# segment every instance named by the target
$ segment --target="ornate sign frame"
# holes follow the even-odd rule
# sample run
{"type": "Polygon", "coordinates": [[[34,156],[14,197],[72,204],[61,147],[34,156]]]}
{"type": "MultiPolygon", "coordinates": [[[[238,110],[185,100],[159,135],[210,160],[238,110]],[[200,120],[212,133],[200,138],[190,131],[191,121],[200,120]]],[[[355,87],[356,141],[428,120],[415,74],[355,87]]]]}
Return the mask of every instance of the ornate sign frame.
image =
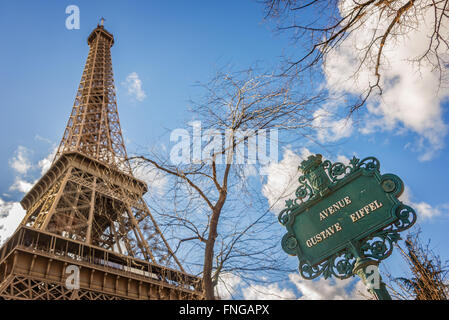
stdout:
{"type": "Polygon", "coordinates": [[[322,162],[322,156],[318,154],[310,156],[302,162],[300,168],[304,174],[299,179],[300,184],[295,193],[296,199],[286,200],[286,208],[278,215],[279,222],[287,228],[287,232],[282,239],[282,247],[285,252],[298,257],[300,274],[306,279],[313,279],[321,275],[327,278],[334,276],[340,279],[345,279],[353,276],[356,272],[358,261],[367,260],[378,263],[390,256],[393,250],[393,245],[401,238],[399,233],[411,227],[416,221],[417,217],[414,210],[397,199],[403,193],[403,182],[399,177],[393,174],[380,175],[380,161],[374,157],[368,157],[361,160],[355,157],[351,159],[348,166],[340,162],[333,163],[328,160],[322,162]],[[328,255],[315,257],[305,254],[301,248],[304,248],[304,238],[294,232],[299,228],[295,223],[304,215],[316,215],[320,213],[313,209],[318,204],[339,190],[350,188],[359,177],[371,177],[367,181],[378,185],[389,200],[389,207],[381,210],[389,210],[390,215],[374,225],[354,234],[354,237],[331,248],[328,255]]]}

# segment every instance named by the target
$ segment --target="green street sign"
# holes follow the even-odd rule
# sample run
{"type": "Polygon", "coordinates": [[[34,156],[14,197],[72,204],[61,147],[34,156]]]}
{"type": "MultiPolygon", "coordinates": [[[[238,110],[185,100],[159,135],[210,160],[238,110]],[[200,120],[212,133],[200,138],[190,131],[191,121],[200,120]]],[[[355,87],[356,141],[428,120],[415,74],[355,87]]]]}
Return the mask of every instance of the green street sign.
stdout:
{"type": "Polygon", "coordinates": [[[342,279],[352,276],[358,268],[358,263],[363,260],[377,263],[391,255],[394,243],[401,239],[398,233],[410,227],[416,222],[416,212],[411,208],[401,203],[398,198],[403,191],[403,181],[394,174],[380,174],[380,162],[374,156],[360,160],[354,157],[347,166],[341,163],[332,163],[328,160],[322,162],[322,155],[312,155],[299,166],[304,174],[299,179],[300,185],[295,194],[295,199],[286,201],[286,208],[279,214],[279,221],[288,229],[282,240],[282,249],[289,254],[298,256],[299,262],[299,271],[304,278],[311,279],[322,275],[326,278],[333,276],[342,279]]]}

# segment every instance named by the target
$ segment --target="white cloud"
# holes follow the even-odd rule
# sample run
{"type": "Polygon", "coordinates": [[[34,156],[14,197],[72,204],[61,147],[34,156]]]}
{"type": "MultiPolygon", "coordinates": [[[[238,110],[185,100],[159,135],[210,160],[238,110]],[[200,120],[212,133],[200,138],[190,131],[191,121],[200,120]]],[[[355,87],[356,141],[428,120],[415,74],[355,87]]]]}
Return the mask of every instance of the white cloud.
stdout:
{"type": "Polygon", "coordinates": [[[272,206],[272,211],[278,213],[285,207],[285,201],[291,198],[298,186],[299,171],[298,168],[302,160],[306,159],[312,153],[306,148],[302,148],[299,155],[296,154],[291,150],[287,148],[284,151],[283,158],[280,162],[269,164],[264,170],[267,175],[267,182],[262,188],[262,193],[268,200],[270,207],[272,206]]]}
{"type": "Polygon", "coordinates": [[[314,115],[313,125],[318,128],[317,135],[318,140],[323,143],[326,142],[332,142],[348,137],[352,134],[353,130],[353,122],[352,118],[342,118],[335,121],[335,116],[331,111],[332,107],[327,106],[317,110],[314,115]]]}
{"type": "Polygon", "coordinates": [[[37,164],[32,162],[29,158],[30,150],[22,146],[19,146],[16,151],[14,157],[9,161],[10,165],[17,173],[15,177],[14,183],[10,186],[9,191],[18,191],[23,193],[27,193],[33,186],[37,181],[30,182],[28,176],[29,172],[39,168],[42,176],[50,167],[55,154],[58,148],[54,148],[53,151],[44,158],[40,160],[37,164]]]}
{"type": "Polygon", "coordinates": [[[23,146],[18,146],[17,151],[16,149],[15,155],[9,162],[10,165],[14,170],[20,174],[26,174],[32,167],[32,165],[29,159],[30,150],[23,146]]]}
{"type": "Polygon", "coordinates": [[[54,148],[52,152],[47,156],[39,161],[37,165],[41,170],[41,175],[43,175],[51,166],[53,160],[56,154],[57,150],[57,148],[54,148]]]}
{"type": "Polygon", "coordinates": [[[38,134],[36,134],[35,137],[36,140],[47,143],[48,144],[52,144],[52,141],[50,139],[43,137],[38,134]]]}
{"type": "Polygon", "coordinates": [[[355,300],[366,299],[365,295],[369,295],[365,286],[361,280],[351,278],[343,280],[336,279],[328,279],[320,278],[317,280],[308,280],[304,279],[298,274],[293,274],[293,273],[288,276],[292,282],[300,293],[299,299],[304,300],[355,300]],[[350,285],[354,285],[354,288],[350,291],[350,285]],[[358,282],[354,284],[354,280],[358,282]]]}
{"type": "MultiPolygon", "coordinates": [[[[298,154],[294,153],[291,149],[285,148],[282,160],[277,163],[272,163],[263,168],[267,175],[267,179],[262,188],[262,193],[267,199],[272,211],[278,214],[281,210],[285,208],[285,201],[294,198],[294,194],[299,185],[298,179],[301,174],[300,170],[298,168],[302,161],[306,159],[312,154],[310,150],[304,147],[303,146],[298,154]]],[[[349,159],[343,155],[338,155],[336,161],[349,164],[349,159]]]]}
{"type": "Polygon", "coordinates": [[[143,89],[141,80],[136,72],[133,72],[127,76],[125,82],[122,83],[126,88],[127,86],[128,94],[132,96],[137,100],[142,102],[146,97],[146,95],[143,89]]]}
{"type": "Polygon", "coordinates": [[[33,187],[34,183],[31,183],[19,177],[16,177],[16,179],[13,185],[10,186],[9,190],[12,191],[19,191],[23,193],[27,193],[33,187]]]}
{"type": "MultiPolygon", "coordinates": [[[[40,169],[42,175],[46,172],[50,166],[56,150],[55,148],[51,153],[36,164],[30,161],[28,157],[31,151],[23,146],[19,146],[16,151],[14,156],[10,161],[10,165],[17,173],[14,182],[10,187],[9,190],[14,191],[18,191],[23,193],[27,193],[37,181],[29,182],[26,177],[30,170],[40,169]]],[[[7,202],[0,198],[0,241],[5,241],[7,237],[11,236],[25,215],[26,211],[21,206],[19,202],[13,202],[11,201],[7,202]]]]}
{"type": "Polygon", "coordinates": [[[217,286],[215,288],[215,294],[221,299],[225,300],[230,299],[233,297],[236,292],[238,287],[241,283],[242,282],[240,277],[231,273],[222,273],[219,277],[217,286]]]}
{"type": "Polygon", "coordinates": [[[349,164],[350,159],[347,157],[343,155],[338,155],[336,161],[339,162],[340,162],[346,165],[350,165],[349,164]]]}
{"type": "Polygon", "coordinates": [[[320,278],[316,280],[308,280],[304,279],[297,273],[291,273],[289,276],[289,282],[285,283],[283,288],[278,284],[267,284],[269,285],[255,284],[249,285],[241,288],[244,299],[259,300],[265,300],[269,299],[276,300],[278,299],[287,300],[363,300],[371,297],[362,281],[357,278],[351,278],[343,280],[335,279],[328,279],[320,278]]]}
{"type": "Polygon", "coordinates": [[[141,162],[133,162],[131,164],[133,168],[133,172],[135,177],[147,183],[148,187],[150,193],[154,195],[164,195],[167,186],[169,181],[167,176],[161,171],[153,167],[147,166],[141,162]]]}
{"type": "Polygon", "coordinates": [[[403,193],[399,198],[404,204],[408,205],[414,209],[417,213],[418,219],[422,219],[424,220],[433,218],[442,215],[444,211],[449,211],[449,204],[442,204],[435,207],[423,201],[417,202],[412,201],[413,195],[409,188],[406,186],[403,193]]]}
{"type": "Polygon", "coordinates": [[[21,206],[19,202],[6,202],[0,198],[0,242],[5,241],[8,237],[12,235],[12,234],[18,226],[25,215],[25,210],[21,206]]]}
{"type": "MultiPolygon", "coordinates": [[[[416,64],[412,64],[410,60],[422,55],[428,47],[429,38],[433,31],[432,21],[433,17],[433,9],[430,5],[427,9],[423,10],[421,15],[418,11],[416,19],[420,20],[419,28],[407,30],[407,35],[397,35],[394,40],[387,42],[383,50],[383,58],[384,66],[380,85],[384,88],[382,96],[375,95],[368,101],[367,114],[363,125],[360,129],[361,133],[368,134],[377,131],[406,129],[418,134],[413,150],[420,153],[419,160],[423,161],[430,160],[436,152],[444,147],[444,138],[448,132],[448,127],[443,118],[442,102],[449,97],[449,87],[439,87],[439,76],[429,61],[423,60],[418,68],[416,64]]],[[[388,27],[384,18],[378,26],[378,13],[364,17],[361,21],[365,22],[365,26],[353,31],[341,47],[332,52],[327,58],[323,68],[330,91],[337,94],[342,92],[359,95],[371,84],[376,82],[374,74],[374,59],[364,59],[363,50],[357,50],[364,48],[370,41],[371,32],[366,32],[367,29],[377,29],[380,33],[388,27]],[[364,61],[357,78],[352,77],[360,61],[364,61]]],[[[449,33],[449,19],[443,19],[440,32],[444,34],[449,33]]],[[[354,1],[342,0],[340,4],[340,11],[345,10],[354,1]]],[[[443,77],[449,75],[446,67],[443,77]]],[[[348,133],[343,129],[342,138],[348,133]]],[[[404,1],[399,1],[394,5],[400,5],[404,1]]],[[[337,138],[339,132],[337,123],[337,138]]]]}
{"type": "Polygon", "coordinates": [[[260,285],[254,285],[248,286],[242,289],[242,293],[245,300],[289,300],[296,299],[296,296],[293,290],[285,288],[280,288],[278,284],[270,284],[266,286],[260,285]]]}
{"type": "Polygon", "coordinates": [[[28,182],[24,177],[29,171],[33,169],[33,165],[29,158],[31,151],[25,147],[19,145],[13,158],[10,159],[9,163],[11,167],[16,173],[14,184],[10,186],[9,191],[17,191],[25,193],[29,191],[32,187],[33,183],[28,182]]]}

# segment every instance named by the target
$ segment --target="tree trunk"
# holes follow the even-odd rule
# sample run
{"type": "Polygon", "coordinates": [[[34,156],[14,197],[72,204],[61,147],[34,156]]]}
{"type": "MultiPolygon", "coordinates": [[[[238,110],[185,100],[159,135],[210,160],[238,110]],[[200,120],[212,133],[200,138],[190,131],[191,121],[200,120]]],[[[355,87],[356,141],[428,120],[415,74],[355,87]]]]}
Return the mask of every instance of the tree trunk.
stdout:
{"type": "Polygon", "coordinates": [[[217,228],[220,214],[226,199],[226,190],[225,192],[221,192],[220,197],[215,206],[213,212],[210,223],[210,230],[208,239],[206,243],[204,260],[203,273],[203,290],[206,300],[215,300],[214,287],[212,279],[212,275],[214,252],[214,248],[215,242],[217,235],[217,228]]]}

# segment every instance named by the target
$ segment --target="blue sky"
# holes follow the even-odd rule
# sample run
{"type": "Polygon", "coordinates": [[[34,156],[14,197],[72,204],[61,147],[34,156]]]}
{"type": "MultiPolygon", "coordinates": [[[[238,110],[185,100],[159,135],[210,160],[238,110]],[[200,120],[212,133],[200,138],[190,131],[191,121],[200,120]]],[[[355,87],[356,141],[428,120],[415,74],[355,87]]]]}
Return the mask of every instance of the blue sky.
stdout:
{"type": "MultiPolygon", "coordinates": [[[[197,97],[199,90],[195,85],[196,81],[205,82],[219,69],[230,65],[235,70],[243,69],[255,64],[269,66],[279,63],[282,55],[295,49],[287,35],[274,33],[272,25],[263,21],[264,15],[260,3],[248,0],[220,1],[0,1],[0,35],[3,45],[0,54],[0,88],[1,92],[0,115],[0,194],[1,204],[19,202],[24,193],[12,187],[18,180],[30,183],[39,178],[44,163],[39,161],[46,158],[59,142],[71,109],[88,51],[86,39],[101,17],[105,17],[105,27],[115,35],[115,45],[111,50],[121,123],[129,154],[157,145],[170,145],[168,130],[184,126],[184,121],[193,117],[188,111],[189,99],[197,97]],[[75,3],[80,9],[80,30],[67,30],[65,7],[75,3]],[[133,73],[137,75],[144,97],[129,93],[126,78],[133,73]],[[17,161],[27,168],[17,167],[17,161]]],[[[416,205],[428,217],[420,219],[424,239],[431,238],[433,246],[445,261],[449,258],[449,249],[447,245],[447,230],[449,226],[448,172],[447,165],[449,159],[448,140],[445,130],[448,122],[447,99],[438,102],[440,113],[437,117],[442,124],[437,149],[433,150],[429,160],[421,161],[422,144],[429,144],[429,128],[423,128],[398,119],[394,125],[381,123],[368,133],[360,131],[372,120],[363,111],[357,116],[360,121],[335,140],[323,138],[324,149],[307,141],[304,145],[307,149],[333,159],[339,156],[350,157],[354,154],[361,158],[373,155],[380,159],[382,172],[395,173],[403,179],[408,189],[408,201],[416,205]]],[[[398,257],[394,257],[385,263],[393,272],[397,267],[398,257]]],[[[279,153],[281,158],[284,154],[282,148],[279,153]]],[[[296,147],[295,152],[299,154],[301,150],[296,147]]]]}

